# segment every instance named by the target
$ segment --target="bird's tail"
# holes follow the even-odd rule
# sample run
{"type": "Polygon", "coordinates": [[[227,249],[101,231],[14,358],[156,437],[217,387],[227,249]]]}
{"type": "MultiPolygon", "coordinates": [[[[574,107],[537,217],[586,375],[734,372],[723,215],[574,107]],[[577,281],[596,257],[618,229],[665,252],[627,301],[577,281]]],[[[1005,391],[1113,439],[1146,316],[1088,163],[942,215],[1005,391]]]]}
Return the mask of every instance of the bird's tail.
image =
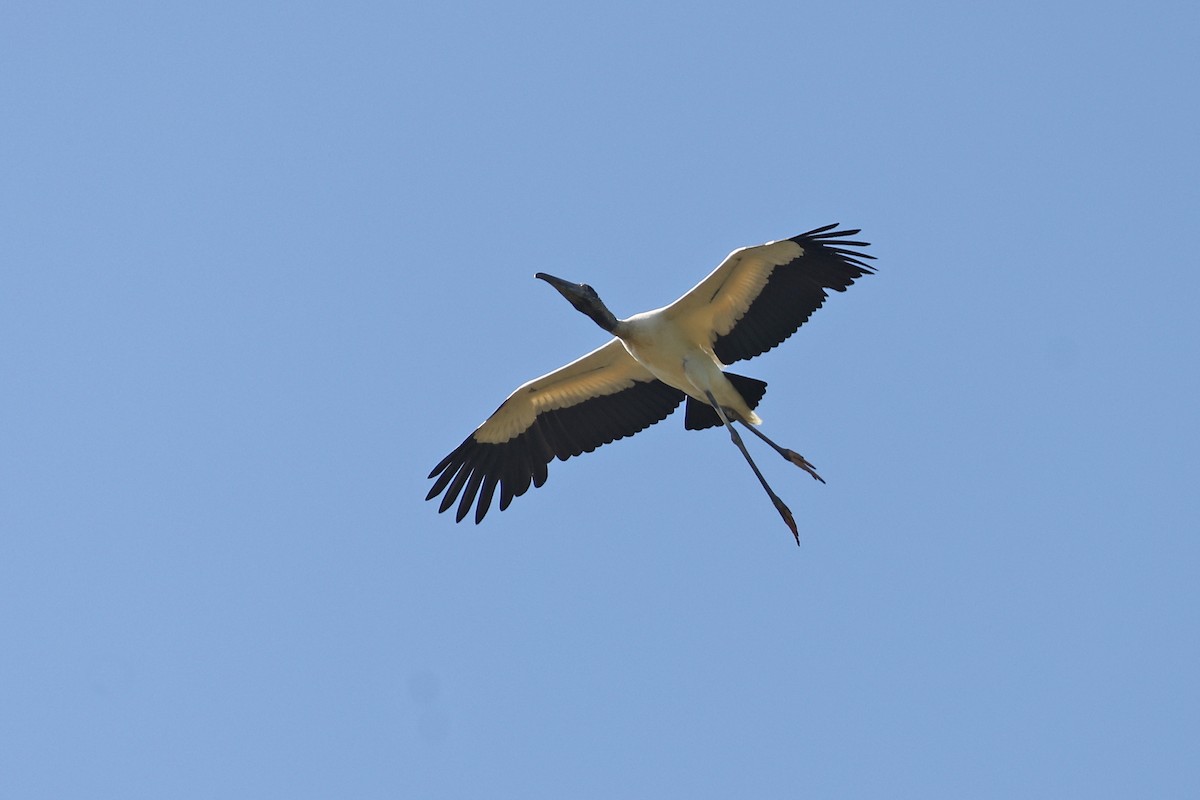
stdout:
{"type": "MultiPolygon", "coordinates": [[[[708,404],[688,396],[685,415],[685,430],[700,430],[723,425],[715,410],[708,404]]],[[[765,394],[767,383],[757,379],[726,372],[723,375],[729,380],[751,409],[755,409],[765,394]]]]}

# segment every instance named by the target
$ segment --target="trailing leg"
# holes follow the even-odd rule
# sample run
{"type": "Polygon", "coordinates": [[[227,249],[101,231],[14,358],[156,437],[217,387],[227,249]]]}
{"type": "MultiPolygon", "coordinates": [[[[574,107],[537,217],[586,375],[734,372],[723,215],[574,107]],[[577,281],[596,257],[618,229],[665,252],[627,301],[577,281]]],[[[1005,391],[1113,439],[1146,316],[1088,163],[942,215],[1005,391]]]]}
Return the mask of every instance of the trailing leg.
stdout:
{"type": "Polygon", "coordinates": [[[776,444],[756,427],[739,420],[741,424],[769,445],[785,459],[808,472],[816,480],[825,483],[824,479],[816,472],[815,467],[802,456],[794,451],[776,444]]]}
{"type": "Polygon", "coordinates": [[[799,542],[798,530],[791,511],[773,491],[750,455],[741,438],[730,422],[725,412],[716,401],[711,392],[706,392],[707,398],[731,436],[733,442],[738,448],[748,463],[777,510],[793,534],[798,546],[799,542]]]}

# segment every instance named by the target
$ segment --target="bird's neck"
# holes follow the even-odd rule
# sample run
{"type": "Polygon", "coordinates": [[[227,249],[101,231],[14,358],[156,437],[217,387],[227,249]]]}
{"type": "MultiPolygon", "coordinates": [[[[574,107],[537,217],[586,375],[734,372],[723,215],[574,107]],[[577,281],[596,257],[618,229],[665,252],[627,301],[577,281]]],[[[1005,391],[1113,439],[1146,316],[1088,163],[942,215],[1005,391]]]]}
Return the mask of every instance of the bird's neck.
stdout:
{"type": "Polygon", "coordinates": [[[598,302],[579,309],[585,314],[598,324],[601,328],[610,333],[614,332],[619,324],[619,320],[615,316],[603,303],[598,302]]]}

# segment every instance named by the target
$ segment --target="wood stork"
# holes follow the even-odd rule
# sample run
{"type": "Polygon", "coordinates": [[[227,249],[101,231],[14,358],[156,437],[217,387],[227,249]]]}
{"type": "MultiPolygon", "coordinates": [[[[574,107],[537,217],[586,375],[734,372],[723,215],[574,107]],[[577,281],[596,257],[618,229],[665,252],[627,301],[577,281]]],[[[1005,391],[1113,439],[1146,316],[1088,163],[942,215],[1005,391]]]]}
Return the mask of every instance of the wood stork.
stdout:
{"type": "Polygon", "coordinates": [[[856,279],[875,271],[863,261],[874,257],[857,250],[869,243],[849,240],[860,230],[837,230],[836,222],[787,239],[735,250],[716,269],[682,297],[665,307],[618,320],[589,285],[572,283],[541,272],[535,274],[615,338],[585,356],[519,387],[469,436],[429,473],[435,480],[426,500],[444,493],[438,512],[445,512],[458,500],[456,521],[462,520],[475,502],[475,523],[482,521],[499,486],[501,511],[532,485],[540,488],[547,478],[547,466],[555,457],[564,460],[640,431],[668,416],[686,396],[685,429],[699,430],[723,424],[799,544],[798,531],[792,513],[769,486],[732,423],[739,423],[769,444],[778,453],[824,483],[806,458],[771,441],[755,427],[762,422],[754,410],[765,394],[766,382],[723,371],[725,365],[767,352],[788,338],[825,302],[828,290],[845,291],[856,279]]]}

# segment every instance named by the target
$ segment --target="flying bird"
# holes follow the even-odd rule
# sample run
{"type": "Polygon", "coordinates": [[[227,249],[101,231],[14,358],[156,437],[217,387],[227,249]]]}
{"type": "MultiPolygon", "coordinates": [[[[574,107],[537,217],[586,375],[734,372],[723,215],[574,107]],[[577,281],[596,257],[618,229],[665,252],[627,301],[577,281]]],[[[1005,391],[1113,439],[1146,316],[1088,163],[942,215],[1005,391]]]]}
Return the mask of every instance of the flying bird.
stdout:
{"type": "Polygon", "coordinates": [[[686,397],[685,430],[700,430],[721,425],[726,429],[799,544],[799,533],[792,513],[771,488],[750,455],[733,423],[744,426],[786,459],[824,483],[811,463],[794,451],[776,444],[756,428],[762,421],[755,411],[765,392],[766,382],[725,371],[726,365],[762,354],[786,340],[826,301],[828,290],[845,291],[856,279],[875,271],[865,260],[874,258],[858,250],[869,243],[851,240],[860,230],[837,230],[836,222],[784,240],[734,250],[715,270],[673,304],[620,320],[605,306],[593,288],[540,272],[534,276],[550,284],[573,306],[614,337],[603,346],[558,369],[521,385],[470,435],[429,473],[435,480],[426,500],[442,495],[439,512],[446,512],[457,500],[456,521],[463,521],[474,503],[476,524],[483,520],[499,488],[501,511],[532,486],[543,486],[552,459],[564,460],[636,433],[669,416],[686,397]]]}

